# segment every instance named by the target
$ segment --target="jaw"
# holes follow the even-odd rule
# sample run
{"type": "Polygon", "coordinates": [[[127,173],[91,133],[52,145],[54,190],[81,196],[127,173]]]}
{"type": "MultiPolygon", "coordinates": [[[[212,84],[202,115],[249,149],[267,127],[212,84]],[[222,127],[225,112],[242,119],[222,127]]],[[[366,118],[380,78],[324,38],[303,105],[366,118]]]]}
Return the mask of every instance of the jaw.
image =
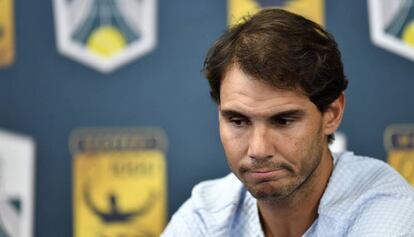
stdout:
{"type": "MultiPolygon", "coordinates": [[[[315,159],[313,163],[310,164],[309,168],[305,173],[289,176],[285,182],[280,181],[277,185],[273,186],[271,182],[268,184],[262,184],[262,187],[258,186],[252,187],[245,184],[251,194],[257,199],[259,203],[263,202],[263,203],[275,205],[283,205],[287,207],[297,206],[301,206],[304,200],[308,200],[311,202],[318,203],[324,192],[332,171],[333,163],[330,151],[327,146],[315,153],[319,159],[315,159]]],[[[272,182],[278,182],[277,180],[272,182]]]]}

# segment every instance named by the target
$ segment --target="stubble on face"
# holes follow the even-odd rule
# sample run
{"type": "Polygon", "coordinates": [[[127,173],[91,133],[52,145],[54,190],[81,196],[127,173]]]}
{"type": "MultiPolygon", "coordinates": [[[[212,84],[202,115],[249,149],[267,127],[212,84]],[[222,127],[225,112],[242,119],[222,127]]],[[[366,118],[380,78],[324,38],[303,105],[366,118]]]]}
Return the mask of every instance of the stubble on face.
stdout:
{"type": "MultiPolygon", "coordinates": [[[[259,200],[269,202],[280,202],[285,201],[288,199],[294,199],[296,195],[300,193],[304,195],[312,190],[312,188],[314,181],[314,177],[318,174],[317,170],[321,162],[323,153],[323,140],[321,140],[321,129],[320,127],[312,139],[308,148],[298,153],[303,157],[297,157],[303,161],[298,171],[296,171],[291,164],[285,162],[268,160],[264,161],[254,161],[251,166],[242,166],[237,170],[233,170],[233,171],[243,183],[252,196],[259,200]],[[261,182],[253,183],[246,180],[245,174],[252,170],[257,170],[262,168],[273,169],[282,169],[287,173],[284,177],[277,179],[262,180],[261,182]]],[[[297,148],[301,150],[305,148],[297,148]]]]}
{"type": "Polygon", "coordinates": [[[273,201],[284,200],[303,190],[309,189],[316,182],[310,182],[317,172],[327,147],[326,137],[323,133],[323,117],[317,108],[306,96],[299,92],[274,88],[273,86],[251,78],[236,66],[229,69],[222,83],[220,94],[221,100],[219,108],[220,134],[229,165],[234,174],[241,180],[252,195],[259,200],[266,200],[273,201]]]}

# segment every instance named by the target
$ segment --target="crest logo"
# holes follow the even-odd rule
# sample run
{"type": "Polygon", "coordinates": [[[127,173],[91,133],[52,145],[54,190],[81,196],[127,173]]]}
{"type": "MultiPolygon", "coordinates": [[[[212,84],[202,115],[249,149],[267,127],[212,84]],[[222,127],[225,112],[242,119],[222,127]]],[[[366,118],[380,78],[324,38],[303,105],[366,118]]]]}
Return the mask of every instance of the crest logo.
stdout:
{"type": "Polygon", "coordinates": [[[336,131],[334,135],[335,138],[332,144],[329,145],[330,150],[334,153],[338,153],[343,152],[347,150],[347,138],[344,132],[336,131]]]}
{"type": "Polygon", "coordinates": [[[55,27],[57,46],[59,52],[66,56],[91,67],[103,73],[108,73],[133,60],[151,51],[156,46],[156,0],[54,0],[54,5],[55,27]]]}
{"type": "Polygon", "coordinates": [[[320,25],[324,25],[324,0],[228,0],[228,21],[230,26],[239,23],[241,19],[246,16],[255,14],[259,11],[264,8],[281,8],[304,16],[320,24],[320,25]]]}
{"type": "Polygon", "coordinates": [[[162,130],[153,128],[101,128],[87,129],[76,129],[72,134],[70,141],[73,157],[73,196],[74,218],[74,236],[78,237],[111,236],[137,236],[154,237],[160,235],[165,226],[166,216],[166,167],[165,163],[166,137],[162,130]]]}
{"type": "Polygon", "coordinates": [[[373,43],[382,48],[409,59],[414,60],[414,0],[368,0],[368,4],[370,25],[370,33],[373,43]]]}
{"type": "Polygon", "coordinates": [[[392,125],[387,128],[384,135],[384,143],[385,147],[388,152],[388,163],[393,167],[404,177],[405,177],[410,184],[414,185],[414,124],[408,124],[404,125],[392,125]]]}
{"type": "Polygon", "coordinates": [[[33,236],[34,198],[34,181],[35,145],[32,138],[0,130],[0,237],[29,237],[33,236]]]}
{"type": "Polygon", "coordinates": [[[0,67],[7,66],[11,64],[14,60],[15,53],[14,50],[14,27],[13,0],[0,0],[0,67]]]}

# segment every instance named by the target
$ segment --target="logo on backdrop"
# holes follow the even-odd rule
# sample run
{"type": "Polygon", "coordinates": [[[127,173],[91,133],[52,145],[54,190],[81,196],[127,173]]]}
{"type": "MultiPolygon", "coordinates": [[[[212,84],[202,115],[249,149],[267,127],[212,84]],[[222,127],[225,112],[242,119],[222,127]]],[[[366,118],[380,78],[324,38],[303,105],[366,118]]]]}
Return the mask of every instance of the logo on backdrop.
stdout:
{"type": "Polygon", "coordinates": [[[252,15],[264,8],[270,8],[275,7],[284,9],[304,16],[320,24],[320,25],[324,25],[324,0],[228,0],[228,21],[230,26],[239,23],[241,19],[246,16],[252,15]]]}
{"type": "Polygon", "coordinates": [[[165,226],[166,218],[166,169],[165,164],[166,136],[162,130],[153,128],[124,128],[120,129],[112,128],[77,129],[73,132],[70,139],[70,147],[73,154],[73,178],[74,236],[78,237],[119,236],[139,236],[154,237],[160,235],[165,226]]]}
{"type": "Polygon", "coordinates": [[[373,43],[380,47],[412,60],[414,60],[414,0],[368,0],[368,4],[370,25],[370,33],[373,43]]]}
{"type": "Polygon", "coordinates": [[[403,124],[399,125],[392,125],[387,128],[384,135],[384,144],[386,149],[388,153],[388,163],[398,171],[401,175],[405,177],[410,184],[414,185],[414,124],[403,124]]]}
{"type": "Polygon", "coordinates": [[[329,146],[330,150],[335,153],[345,152],[347,149],[347,139],[346,134],[340,131],[336,131],[338,132],[335,132],[334,137],[335,138],[333,142],[329,146]]]}
{"type": "Polygon", "coordinates": [[[108,73],[153,50],[156,44],[156,0],[54,0],[55,31],[58,50],[64,55],[75,60],[91,67],[103,73],[108,73]]]}
{"type": "Polygon", "coordinates": [[[0,0],[0,67],[8,66],[8,65],[12,64],[15,55],[14,50],[14,27],[13,0],[0,0]]]}
{"type": "Polygon", "coordinates": [[[34,160],[35,148],[33,140],[28,137],[0,130],[0,236],[9,237],[29,237],[33,236],[33,219],[34,175],[34,160]]]}

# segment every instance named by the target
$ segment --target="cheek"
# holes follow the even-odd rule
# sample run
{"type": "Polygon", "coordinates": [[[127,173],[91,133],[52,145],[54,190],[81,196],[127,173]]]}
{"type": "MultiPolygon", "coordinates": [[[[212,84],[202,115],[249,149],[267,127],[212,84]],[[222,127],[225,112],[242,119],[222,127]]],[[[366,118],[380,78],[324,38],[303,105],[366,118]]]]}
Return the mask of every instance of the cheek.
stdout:
{"type": "Polygon", "coordinates": [[[279,155],[285,159],[288,163],[292,165],[296,172],[299,172],[302,168],[303,162],[307,162],[308,157],[309,155],[309,151],[315,138],[312,133],[307,132],[303,129],[302,129],[289,134],[281,134],[274,140],[279,141],[276,145],[279,155]]]}
{"type": "Polygon", "coordinates": [[[297,165],[302,171],[312,166],[320,158],[323,147],[322,145],[323,139],[323,135],[319,129],[309,132],[307,136],[302,137],[296,141],[295,146],[297,150],[296,155],[297,158],[296,163],[297,165]]]}
{"type": "Polygon", "coordinates": [[[304,141],[306,137],[307,136],[303,134],[303,129],[291,129],[293,130],[285,131],[275,131],[273,140],[275,145],[279,150],[287,152],[291,154],[292,154],[303,146],[304,141]]]}
{"type": "Polygon", "coordinates": [[[296,167],[298,166],[300,162],[299,161],[301,158],[303,154],[304,145],[304,140],[303,138],[291,137],[284,137],[282,142],[277,145],[278,149],[278,153],[291,164],[296,167]]]}
{"type": "Polygon", "coordinates": [[[243,138],[244,137],[235,135],[233,131],[227,127],[223,126],[220,126],[220,136],[223,147],[228,161],[230,165],[234,167],[244,156],[244,143],[243,138]]]}

